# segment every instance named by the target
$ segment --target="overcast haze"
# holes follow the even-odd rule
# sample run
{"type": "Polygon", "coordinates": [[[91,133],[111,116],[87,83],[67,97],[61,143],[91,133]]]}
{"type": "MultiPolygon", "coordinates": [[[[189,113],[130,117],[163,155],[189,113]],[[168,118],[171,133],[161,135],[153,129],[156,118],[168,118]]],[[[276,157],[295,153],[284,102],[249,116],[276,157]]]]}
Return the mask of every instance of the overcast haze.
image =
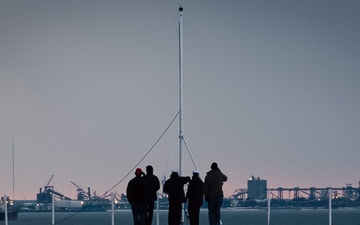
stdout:
{"type": "MultiPolygon", "coordinates": [[[[12,195],[12,141],[15,145],[15,199],[35,199],[38,191],[55,175],[51,183],[58,191],[72,198],[76,198],[76,187],[69,181],[102,194],[121,180],[149,150],[177,114],[179,105],[178,88],[178,38],[179,4],[184,7],[184,133],[203,178],[214,160],[229,178],[224,187],[226,196],[230,196],[236,189],[246,187],[248,178],[253,175],[268,180],[268,187],[342,187],[349,183],[358,188],[360,178],[360,62],[360,1],[279,1],[186,1],[10,1],[2,0],[0,4],[0,127],[1,171],[0,194],[12,195]]],[[[143,169],[149,164],[154,165],[155,175],[168,174],[170,170],[178,167],[177,141],[178,140],[178,117],[163,138],[139,165],[143,169]],[[175,154],[166,168],[175,147],[175,154]]],[[[193,166],[185,148],[183,174],[190,175],[193,166]]],[[[127,183],[133,176],[133,172],[113,190],[124,194],[127,183]]]]}

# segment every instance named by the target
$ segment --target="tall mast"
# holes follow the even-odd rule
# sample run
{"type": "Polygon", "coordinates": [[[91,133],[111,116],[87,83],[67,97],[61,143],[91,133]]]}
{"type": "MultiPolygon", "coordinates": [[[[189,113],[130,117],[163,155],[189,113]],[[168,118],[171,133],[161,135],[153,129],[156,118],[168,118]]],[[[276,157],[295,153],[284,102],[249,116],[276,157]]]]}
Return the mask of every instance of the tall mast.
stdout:
{"type": "Polygon", "coordinates": [[[183,134],[183,130],[182,132],[183,126],[183,112],[182,108],[183,102],[183,9],[181,5],[179,8],[180,17],[179,22],[179,140],[179,175],[182,175],[182,152],[183,134]]]}
{"type": "MultiPolygon", "coordinates": [[[[184,140],[183,127],[183,108],[182,110],[183,102],[183,9],[181,5],[180,4],[179,11],[180,16],[179,21],[179,174],[181,177],[182,173],[182,145],[184,140]]],[[[184,224],[184,210],[183,211],[182,209],[181,218],[181,223],[179,224],[184,224]]],[[[183,210],[184,208],[184,204],[183,202],[182,205],[183,210]]]]}

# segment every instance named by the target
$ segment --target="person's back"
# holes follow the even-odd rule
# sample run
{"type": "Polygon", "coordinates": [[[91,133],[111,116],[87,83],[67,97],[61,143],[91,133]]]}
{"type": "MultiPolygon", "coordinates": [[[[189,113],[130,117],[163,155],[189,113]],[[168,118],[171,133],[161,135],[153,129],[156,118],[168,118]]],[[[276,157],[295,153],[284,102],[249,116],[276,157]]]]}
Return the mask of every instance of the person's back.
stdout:
{"type": "Polygon", "coordinates": [[[203,182],[199,176],[199,172],[198,170],[194,170],[192,179],[189,183],[188,188],[186,195],[186,196],[188,200],[188,209],[190,225],[199,225],[200,208],[203,203],[203,182]]]}
{"type": "Polygon", "coordinates": [[[148,183],[147,179],[141,176],[144,175],[144,174],[140,168],[137,168],[135,173],[136,177],[130,180],[127,186],[127,187],[126,191],[128,200],[131,205],[132,215],[133,213],[133,219],[134,225],[145,225],[146,219],[146,191],[148,183]]]}
{"type": "Polygon", "coordinates": [[[193,204],[201,206],[203,203],[203,194],[204,184],[200,177],[199,178],[199,174],[196,170],[196,172],[193,172],[193,176],[191,181],[189,182],[188,189],[186,196],[186,197],[189,201],[189,204],[193,204]]]}
{"type": "Polygon", "coordinates": [[[136,176],[136,177],[129,181],[128,187],[127,190],[127,197],[130,204],[132,203],[130,202],[146,202],[146,197],[147,181],[145,178],[138,176],[136,176]]]}
{"type": "Polygon", "coordinates": [[[223,192],[222,187],[224,182],[227,181],[227,176],[222,173],[218,167],[217,163],[213,162],[211,166],[211,171],[208,172],[205,178],[204,185],[204,189],[205,199],[208,203],[208,213],[209,221],[210,225],[219,225],[220,223],[220,210],[222,205],[223,197],[223,192]]]}
{"type": "Polygon", "coordinates": [[[185,200],[184,186],[186,183],[190,181],[190,177],[181,177],[176,173],[173,172],[170,177],[171,178],[167,180],[164,185],[163,191],[168,194],[169,202],[177,202],[184,203],[186,199],[185,200]]]}
{"type": "Polygon", "coordinates": [[[148,181],[147,194],[147,201],[156,201],[157,199],[157,192],[160,188],[160,183],[158,177],[153,174],[153,170],[152,166],[147,166],[146,169],[146,176],[145,176],[148,181]]]}
{"type": "Polygon", "coordinates": [[[149,164],[146,168],[146,176],[145,176],[148,181],[147,192],[147,206],[146,221],[146,225],[150,225],[152,224],[153,216],[154,204],[157,199],[157,192],[160,188],[160,183],[158,177],[153,174],[153,167],[150,165],[149,164]]]}
{"type": "Polygon", "coordinates": [[[220,170],[214,169],[210,171],[208,171],[206,176],[205,179],[205,187],[204,185],[205,197],[206,199],[213,198],[218,198],[223,196],[223,192],[222,187],[224,182],[227,181],[227,178],[220,170]]]}
{"type": "Polygon", "coordinates": [[[168,218],[168,224],[171,225],[179,225],[181,221],[181,215],[182,205],[186,200],[184,190],[184,185],[188,182],[190,181],[190,177],[181,177],[179,176],[177,171],[172,171],[172,173],[170,177],[165,183],[163,189],[164,192],[168,194],[169,205],[168,218]]]}

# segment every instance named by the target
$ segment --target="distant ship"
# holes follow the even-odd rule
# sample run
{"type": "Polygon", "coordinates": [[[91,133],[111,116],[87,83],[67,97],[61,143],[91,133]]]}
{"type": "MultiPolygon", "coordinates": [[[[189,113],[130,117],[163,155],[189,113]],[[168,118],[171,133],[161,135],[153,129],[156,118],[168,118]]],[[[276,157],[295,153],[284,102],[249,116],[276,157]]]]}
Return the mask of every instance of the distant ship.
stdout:
{"type": "MultiPolygon", "coordinates": [[[[7,205],[7,212],[8,220],[16,220],[18,215],[18,211],[17,209],[13,207],[13,201],[8,198],[6,199],[7,205]]],[[[5,209],[4,198],[2,197],[0,201],[0,221],[3,220],[5,220],[5,209]]]]}
{"type": "MultiPolygon", "coordinates": [[[[9,209],[7,213],[8,213],[8,220],[16,220],[18,215],[18,211],[14,209],[9,209]]],[[[0,221],[5,220],[5,210],[1,209],[0,214],[0,221]]]]}

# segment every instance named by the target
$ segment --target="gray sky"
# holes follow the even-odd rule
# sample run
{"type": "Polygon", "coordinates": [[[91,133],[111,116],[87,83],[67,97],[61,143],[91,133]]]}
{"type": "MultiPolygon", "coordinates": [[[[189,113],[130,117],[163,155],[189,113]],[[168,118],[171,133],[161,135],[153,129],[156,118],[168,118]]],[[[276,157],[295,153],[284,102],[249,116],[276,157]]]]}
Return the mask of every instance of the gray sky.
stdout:
{"type": "MultiPolygon", "coordinates": [[[[214,160],[229,178],[224,187],[226,196],[231,195],[235,189],[246,187],[247,179],[252,175],[268,180],[268,187],[343,187],[347,182],[357,187],[359,182],[360,134],[360,1],[313,1],[237,1],[189,1],[88,1],[5,1],[0,1],[0,119],[1,177],[0,194],[12,195],[12,139],[15,144],[15,199],[35,199],[38,192],[54,174],[51,184],[61,193],[75,198],[76,188],[71,181],[102,194],[122,179],[148,151],[178,112],[178,8],[180,4],[184,7],[184,134],[203,178],[214,160]]],[[[178,166],[178,120],[139,166],[144,169],[150,163],[159,177],[164,173],[169,177],[169,171],[178,166]]],[[[184,149],[184,174],[189,175],[193,167],[189,156],[184,149]]],[[[127,183],[133,177],[132,173],[114,189],[123,194],[127,183]]]]}

